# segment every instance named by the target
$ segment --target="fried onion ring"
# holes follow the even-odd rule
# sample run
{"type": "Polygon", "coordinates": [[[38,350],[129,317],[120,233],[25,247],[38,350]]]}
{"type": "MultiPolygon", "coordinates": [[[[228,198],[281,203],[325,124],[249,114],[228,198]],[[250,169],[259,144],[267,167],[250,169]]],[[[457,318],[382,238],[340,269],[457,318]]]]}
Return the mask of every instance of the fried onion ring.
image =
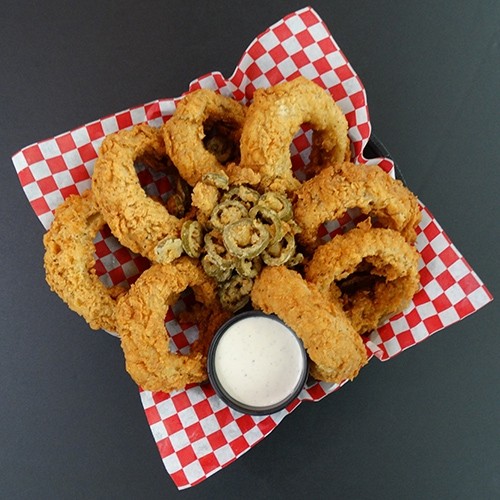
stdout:
{"type": "Polygon", "coordinates": [[[123,245],[155,262],[164,263],[169,262],[180,256],[182,249],[180,234],[182,220],[173,215],[158,201],[147,196],[140,184],[134,166],[134,161],[144,155],[153,156],[159,159],[166,155],[161,130],[142,123],[129,130],[123,130],[110,135],[104,139],[95,166],[92,181],[92,189],[100,209],[112,232],[123,245]]]}
{"type": "Polygon", "coordinates": [[[311,124],[313,131],[313,143],[310,159],[313,164],[308,167],[313,170],[320,168],[326,162],[341,162],[350,158],[347,120],[341,110],[328,93],[318,85],[302,76],[267,89],[257,89],[254,94],[252,103],[249,107],[241,139],[241,165],[252,169],[261,175],[260,187],[264,190],[281,191],[292,191],[298,188],[300,183],[293,175],[289,148],[293,138],[303,124],[311,124]]]}
{"type": "Polygon", "coordinates": [[[53,223],[43,239],[45,249],[44,262],[47,282],[52,290],[74,311],[83,317],[93,330],[104,329],[116,333],[116,307],[118,297],[125,293],[125,289],[117,286],[107,289],[96,274],[94,256],[95,249],[93,241],[98,231],[106,224],[98,208],[91,190],[87,190],[81,195],[71,195],[56,209],[53,223]]]}
{"type": "Polygon", "coordinates": [[[380,225],[398,231],[412,244],[416,238],[416,229],[421,217],[416,196],[407,189],[400,180],[395,180],[376,165],[359,165],[346,162],[341,164],[334,164],[325,168],[317,175],[304,183],[296,192],[296,199],[294,203],[294,216],[302,231],[298,236],[299,242],[311,251],[320,244],[317,234],[321,224],[341,217],[348,209],[357,208],[363,213],[375,217],[380,225]]]}
{"type": "Polygon", "coordinates": [[[167,153],[184,179],[192,186],[201,181],[204,175],[211,173],[225,173],[225,165],[220,162],[227,159],[225,154],[221,156],[215,148],[211,150],[203,143],[206,135],[204,126],[209,122],[223,125],[229,135],[228,140],[239,147],[241,132],[245,118],[246,108],[237,101],[208,89],[199,89],[187,95],[180,101],[174,114],[163,126],[163,134],[167,153]]]}
{"type": "Polygon", "coordinates": [[[156,264],[142,274],[132,287],[127,295],[119,304],[117,314],[117,324],[125,359],[127,371],[138,385],[146,390],[167,392],[180,389],[191,383],[201,383],[207,379],[206,366],[206,356],[209,344],[215,332],[230,315],[222,311],[214,282],[207,277],[196,260],[184,256],[172,263],[166,264],[156,264]],[[204,306],[198,319],[199,337],[192,346],[189,354],[178,354],[170,351],[169,341],[164,322],[166,313],[169,307],[176,303],[180,294],[189,287],[193,289],[196,300],[204,306]]]}
{"type": "Polygon", "coordinates": [[[319,247],[306,267],[305,275],[307,280],[315,284],[323,295],[336,304],[341,303],[356,331],[361,334],[368,332],[379,326],[383,320],[405,308],[419,288],[418,259],[419,255],[415,248],[408,244],[400,234],[390,229],[371,228],[368,221],[364,221],[357,227],[342,235],[335,236],[331,241],[319,247]],[[375,282],[349,293],[342,293],[341,282],[354,274],[363,264],[366,270],[375,278],[375,282]]]}
{"type": "Polygon", "coordinates": [[[297,272],[281,267],[265,267],[255,281],[251,294],[252,305],[268,314],[274,313],[293,329],[302,340],[312,362],[311,373],[316,379],[332,383],[339,383],[348,379],[353,379],[367,362],[366,350],[361,339],[352,326],[338,303],[325,301],[324,297],[313,284],[307,283],[297,272]]]}

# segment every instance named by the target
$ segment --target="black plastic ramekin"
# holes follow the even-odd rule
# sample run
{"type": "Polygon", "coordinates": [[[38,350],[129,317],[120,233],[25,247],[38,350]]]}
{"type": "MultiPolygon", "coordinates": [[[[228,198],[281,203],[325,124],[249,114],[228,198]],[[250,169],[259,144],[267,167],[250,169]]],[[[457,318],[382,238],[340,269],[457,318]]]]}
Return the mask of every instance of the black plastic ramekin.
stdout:
{"type": "MultiPolygon", "coordinates": [[[[268,315],[258,311],[250,311],[238,314],[226,322],[218,331],[215,335],[208,352],[207,367],[209,380],[217,394],[228,406],[239,412],[254,415],[265,415],[275,413],[287,407],[291,402],[295,400],[305,385],[308,375],[308,359],[307,354],[300,338],[282,321],[275,315],[268,315]],[[245,322],[253,318],[266,318],[271,321],[276,323],[281,330],[284,327],[293,338],[299,351],[300,367],[297,383],[290,387],[289,393],[278,401],[263,406],[251,405],[237,399],[229,393],[223,382],[217,372],[216,354],[221,341],[230,328],[234,327],[240,322],[245,322]]],[[[270,345],[268,349],[273,349],[270,345]]]]}

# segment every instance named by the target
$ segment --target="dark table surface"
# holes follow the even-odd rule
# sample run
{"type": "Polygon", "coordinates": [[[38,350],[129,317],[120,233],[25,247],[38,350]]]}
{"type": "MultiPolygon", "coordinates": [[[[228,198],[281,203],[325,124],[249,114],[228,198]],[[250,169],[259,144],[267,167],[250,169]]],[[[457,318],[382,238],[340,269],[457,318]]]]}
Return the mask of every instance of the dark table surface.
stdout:
{"type": "MultiPolygon", "coordinates": [[[[2,1],[0,68],[1,227],[0,348],[0,497],[5,498],[235,498],[429,498],[478,499],[500,498],[499,308],[496,302],[386,363],[374,360],[354,382],[316,404],[304,404],[284,420],[270,436],[237,461],[193,489],[178,493],[162,464],[142,409],[136,387],[124,370],[122,352],[116,339],[101,332],[93,332],[46,287],[42,265],[42,228],[24,196],[9,157],[22,147],[123,109],[159,98],[180,95],[194,78],[214,69],[229,77],[240,56],[254,36],[286,14],[306,5],[293,1],[129,1],[37,2],[2,1]]],[[[500,3],[496,1],[311,1],[366,86],[374,130],[395,157],[410,188],[420,196],[495,297],[499,292],[498,231],[500,107],[500,3]]]]}

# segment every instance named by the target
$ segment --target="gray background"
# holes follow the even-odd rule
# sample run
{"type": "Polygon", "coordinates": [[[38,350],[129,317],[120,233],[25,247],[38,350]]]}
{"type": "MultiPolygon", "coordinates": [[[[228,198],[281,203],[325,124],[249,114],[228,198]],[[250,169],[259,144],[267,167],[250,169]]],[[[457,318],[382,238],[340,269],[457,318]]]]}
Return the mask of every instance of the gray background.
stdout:
{"type": "MultiPolygon", "coordinates": [[[[10,156],[24,146],[117,111],[161,97],[179,96],[194,78],[214,69],[228,76],[253,37],[285,14],[307,5],[296,1],[89,1],[73,2],[50,0],[44,2],[2,1],[0,20],[0,129],[1,207],[0,368],[0,497],[5,498],[241,498],[500,498],[499,365],[499,310],[496,302],[385,364],[374,360],[355,381],[319,403],[301,405],[270,436],[236,462],[193,489],[179,493],[165,471],[145,419],[136,388],[124,370],[122,353],[116,338],[91,330],[46,287],[42,265],[42,229],[20,188],[10,156]]],[[[410,188],[418,193],[495,296],[499,293],[498,253],[500,36],[500,3],[496,1],[312,1],[366,86],[374,130],[395,157],[410,188]]]]}

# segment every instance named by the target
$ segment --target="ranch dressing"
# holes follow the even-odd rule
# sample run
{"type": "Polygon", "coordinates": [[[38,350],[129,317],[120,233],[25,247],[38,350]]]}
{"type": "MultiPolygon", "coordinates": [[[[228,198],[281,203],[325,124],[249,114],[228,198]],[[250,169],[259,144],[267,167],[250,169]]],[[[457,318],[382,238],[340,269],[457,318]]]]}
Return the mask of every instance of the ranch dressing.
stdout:
{"type": "Polygon", "coordinates": [[[261,316],[248,316],[229,325],[218,341],[214,357],[214,370],[220,386],[231,398],[244,405],[254,407],[269,407],[284,401],[292,395],[304,378],[304,372],[307,368],[307,362],[300,340],[281,322],[271,317],[261,316]]]}

